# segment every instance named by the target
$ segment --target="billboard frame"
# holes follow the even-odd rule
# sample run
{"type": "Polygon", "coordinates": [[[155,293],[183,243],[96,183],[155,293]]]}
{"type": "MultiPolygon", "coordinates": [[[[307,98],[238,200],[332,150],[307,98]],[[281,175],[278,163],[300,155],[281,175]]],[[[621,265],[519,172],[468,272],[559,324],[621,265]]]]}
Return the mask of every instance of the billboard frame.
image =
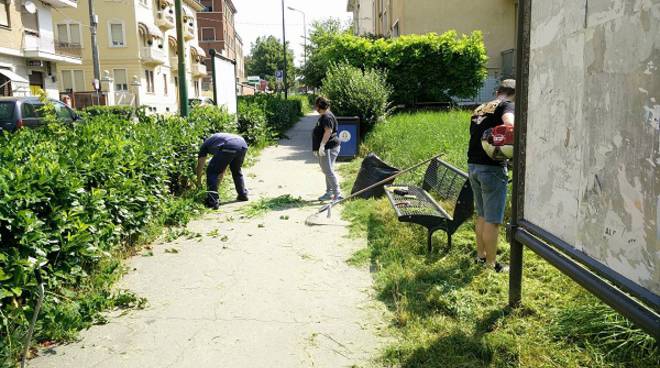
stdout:
{"type": "MultiPolygon", "coordinates": [[[[237,76],[237,65],[236,61],[221,55],[216,49],[212,48],[208,51],[212,59],[211,66],[212,71],[213,97],[215,103],[218,104],[218,94],[216,81],[216,77],[217,73],[215,63],[213,59],[216,58],[232,63],[234,67],[234,75],[237,76]]],[[[238,83],[234,80],[234,88],[236,99],[236,106],[238,106],[238,94],[236,90],[238,83]]],[[[238,115],[238,110],[235,114],[238,115]]]]}
{"type": "Polygon", "coordinates": [[[660,337],[660,296],[638,285],[614,270],[589,256],[542,228],[525,219],[524,210],[525,197],[526,147],[528,112],[528,104],[532,0],[520,0],[518,6],[516,72],[517,85],[516,110],[516,129],[514,151],[514,164],[511,221],[507,233],[511,248],[510,255],[509,288],[509,306],[514,307],[521,306],[522,298],[523,249],[526,246],[595,296],[651,335],[658,341],[660,337]]]}

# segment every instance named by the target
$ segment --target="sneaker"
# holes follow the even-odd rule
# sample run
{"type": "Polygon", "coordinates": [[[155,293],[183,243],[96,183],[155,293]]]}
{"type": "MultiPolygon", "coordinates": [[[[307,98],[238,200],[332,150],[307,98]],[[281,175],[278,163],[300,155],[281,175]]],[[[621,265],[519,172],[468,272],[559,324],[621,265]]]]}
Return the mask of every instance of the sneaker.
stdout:
{"type": "Polygon", "coordinates": [[[325,194],[317,199],[320,201],[329,201],[333,199],[334,197],[334,195],[330,193],[325,193],[325,194]]]}
{"type": "Polygon", "coordinates": [[[336,195],[336,197],[335,195],[333,201],[336,202],[340,201],[344,199],[344,197],[340,195],[336,195]]]}
{"type": "Polygon", "coordinates": [[[496,263],[493,269],[497,273],[502,273],[510,271],[508,265],[497,262],[496,263]]]}
{"type": "Polygon", "coordinates": [[[241,195],[237,196],[236,200],[240,202],[244,202],[249,201],[249,199],[247,195],[241,195]]]}

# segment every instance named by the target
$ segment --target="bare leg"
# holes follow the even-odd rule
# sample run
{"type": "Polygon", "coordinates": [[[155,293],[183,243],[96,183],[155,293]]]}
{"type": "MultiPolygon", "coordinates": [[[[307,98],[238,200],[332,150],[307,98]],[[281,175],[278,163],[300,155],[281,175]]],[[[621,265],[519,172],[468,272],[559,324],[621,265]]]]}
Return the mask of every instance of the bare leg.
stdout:
{"type": "Polygon", "coordinates": [[[497,245],[499,232],[499,224],[492,224],[484,221],[482,236],[486,252],[486,264],[492,267],[495,266],[496,262],[497,245]]]}
{"type": "Polygon", "coordinates": [[[477,247],[477,256],[480,258],[486,258],[486,248],[484,243],[483,234],[485,222],[485,217],[477,217],[477,222],[476,220],[475,228],[477,247]]]}

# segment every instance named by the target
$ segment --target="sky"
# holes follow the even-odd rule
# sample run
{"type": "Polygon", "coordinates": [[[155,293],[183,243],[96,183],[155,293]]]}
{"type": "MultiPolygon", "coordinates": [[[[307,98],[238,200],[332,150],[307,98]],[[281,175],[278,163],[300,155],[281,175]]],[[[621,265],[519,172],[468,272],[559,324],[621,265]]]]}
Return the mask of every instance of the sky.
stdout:
{"type": "MultiPolygon", "coordinates": [[[[281,0],[233,0],[237,12],[235,19],[237,31],[243,41],[245,56],[249,55],[252,43],[260,36],[272,35],[282,40],[282,21],[281,0]]],[[[351,13],[346,11],[348,0],[285,0],[286,38],[295,54],[296,60],[296,65],[301,65],[303,61],[303,16],[298,12],[287,10],[288,6],[301,10],[305,13],[308,32],[310,31],[312,22],[316,20],[321,20],[332,17],[341,19],[348,22],[351,18],[351,13]]]]}

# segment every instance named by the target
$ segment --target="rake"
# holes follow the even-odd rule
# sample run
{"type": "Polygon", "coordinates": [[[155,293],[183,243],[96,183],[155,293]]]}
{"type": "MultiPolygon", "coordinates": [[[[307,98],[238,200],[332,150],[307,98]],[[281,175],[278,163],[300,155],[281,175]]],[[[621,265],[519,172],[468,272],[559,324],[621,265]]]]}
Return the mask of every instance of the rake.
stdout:
{"type": "Polygon", "coordinates": [[[321,213],[327,212],[326,218],[330,220],[332,208],[337,205],[357,197],[363,193],[379,186],[386,184],[392,180],[436,159],[441,157],[444,155],[440,154],[418,163],[380,181],[356,192],[347,197],[337,201],[334,201],[324,206],[315,213],[311,214],[305,221],[306,226],[325,225],[329,225],[326,223],[321,221],[321,213]]]}

